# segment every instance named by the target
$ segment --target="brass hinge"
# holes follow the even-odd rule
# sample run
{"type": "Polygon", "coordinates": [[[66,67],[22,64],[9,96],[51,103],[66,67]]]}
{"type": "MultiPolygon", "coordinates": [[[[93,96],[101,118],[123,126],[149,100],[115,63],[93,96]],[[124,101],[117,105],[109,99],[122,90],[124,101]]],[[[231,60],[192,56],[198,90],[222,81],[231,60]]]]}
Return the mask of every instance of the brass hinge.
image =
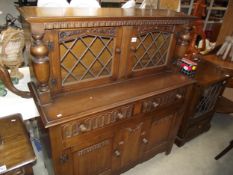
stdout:
{"type": "Polygon", "coordinates": [[[64,154],[60,156],[59,159],[60,163],[62,164],[66,163],[69,159],[69,156],[66,154],[64,154]]]}
{"type": "Polygon", "coordinates": [[[54,42],[50,41],[49,40],[47,45],[50,52],[51,51],[54,49],[54,42]]]}

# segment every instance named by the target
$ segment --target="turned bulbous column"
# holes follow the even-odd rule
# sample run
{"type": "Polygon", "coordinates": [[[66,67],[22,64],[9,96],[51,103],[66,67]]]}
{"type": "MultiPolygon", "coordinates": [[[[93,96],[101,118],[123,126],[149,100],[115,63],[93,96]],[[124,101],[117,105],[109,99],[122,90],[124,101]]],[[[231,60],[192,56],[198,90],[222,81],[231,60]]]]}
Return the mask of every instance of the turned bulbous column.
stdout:
{"type": "Polygon", "coordinates": [[[33,43],[30,49],[30,50],[32,57],[32,64],[34,73],[38,84],[39,90],[39,91],[44,92],[48,91],[49,90],[48,85],[50,74],[49,59],[48,57],[49,51],[48,47],[44,44],[42,40],[43,38],[43,34],[34,34],[32,35],[33,41],[33,43]]]}
{"type": "Polygon", "coordinates": [[[181,58],[184,56],[188,48],[190,42],[191,34],[190,36],[191,28],[190,26],[186,26],[183,30],[182,33],[181,31],[178,37],[178,40],[176,48],[176,57],[181,58]]]}

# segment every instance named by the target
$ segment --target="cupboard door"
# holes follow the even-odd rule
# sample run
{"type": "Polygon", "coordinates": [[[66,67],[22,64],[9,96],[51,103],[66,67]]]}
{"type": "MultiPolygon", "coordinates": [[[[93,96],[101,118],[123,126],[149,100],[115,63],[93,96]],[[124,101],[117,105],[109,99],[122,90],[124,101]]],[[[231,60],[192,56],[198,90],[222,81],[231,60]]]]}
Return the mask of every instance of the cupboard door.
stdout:
{"type": "Polygon", "coordinates": [[[52,86],[51,88],[55,91],[66,91],[75,90],[83,88],[90,87],[97,85],[108,83],[116,80],[118,71],[119,64],[119,60],[121,49],[121,29],[114,27],[100,27],[96,28],[81,28],[66,30],[59,30],[55,31],[53,41],[54,39],[54,47],[50,57],[52,57],[51,62],[54,66],[51,73],[52,79],[52,86]]]}
{"type": "Polygon", "coordinates": [[[168,51],[172,50],[175,46],[174,40],[175,40],[173,33],[174,29],[174,26],[164,25],[165,26],[152,25],[147,26],[135,26],[132,33],[132,36],[129,48],[130,50],[130,56],[129,63],[128,76],[135,76],[146,73],[151,73],[156,71],[160,71],[166,67],[171,61],[171,56],[172,54],[168,51]]]}
{"type": "Polygon", "coordinates": [[[73,161],[73,169],[74,175],[110,175],[111,173],[112,145],[112,139],[107,139],[100,141],[82,149],[77,150],[72,153],[73,161]]]}
{"type": "Polygon", "coordinates": [[[114,163],[113,165],[113,169],[117,170],[118,169],[125,169],[129,168],[134,165],[135,165],[139,158],[142,147],[141,146],[142,141],[149,125],[149,122],[146,120],[143,120],[139,121],[131,121],[120,127],[116,136],[115,137],[113,153],[114,154],[113,159],[114,163]]]}
{"type": "Polygon", "coordinates": [[[170,145],[175,137],[180,121],[181,120],[177,120],[180,119],[178,114],[180,112],[172,111],[170,112],[166,112],[162,114],[155,114],[157,113],[152,114],[152,120],[150,130],[149,129],[148,143],[146,151],[147,153],[152,155],[153,157],[153,154],[158,153],[164,151],[168,151],[169,153],[170,145]]]}

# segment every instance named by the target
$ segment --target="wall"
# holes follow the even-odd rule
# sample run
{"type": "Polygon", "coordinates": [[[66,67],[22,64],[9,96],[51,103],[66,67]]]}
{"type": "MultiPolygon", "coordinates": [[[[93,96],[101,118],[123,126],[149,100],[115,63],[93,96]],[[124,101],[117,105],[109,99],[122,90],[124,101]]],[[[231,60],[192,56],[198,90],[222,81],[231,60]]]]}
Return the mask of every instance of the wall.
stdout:
{"type": "Polygon", "coordinates": [[[5,23],[5,17],[7,13],[9,13],[13,15],[14,17],[18,17],[19,15],[19,13],[18,13],[16,8],[14,2],[18,0],[0,0],[0,25],[4,25],[5,23]]]}

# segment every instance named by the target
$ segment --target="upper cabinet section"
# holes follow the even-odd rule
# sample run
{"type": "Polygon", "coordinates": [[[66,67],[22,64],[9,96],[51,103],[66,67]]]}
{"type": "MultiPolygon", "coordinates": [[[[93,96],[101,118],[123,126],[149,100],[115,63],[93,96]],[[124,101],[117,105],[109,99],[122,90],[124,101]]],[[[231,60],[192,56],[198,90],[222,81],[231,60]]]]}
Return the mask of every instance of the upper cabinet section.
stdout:
{"type": "Polygon", "coordinates": [[[172,60],[175,51],[176,39],[183,26],[191,22],[194,18],[185,14],[167,10],[153,10],[109,8],[89,9],[65,8],[48,8],[24,7],[19,9],[22,17],[29,24],[33,40],[31,49],[33,70],[36,84],[41,92],[49,91],[52,96],[59,93],[82,89],[124,80],[131,77],[137,77],[155,73],[163,70],[168,67],[172,60]]]}

